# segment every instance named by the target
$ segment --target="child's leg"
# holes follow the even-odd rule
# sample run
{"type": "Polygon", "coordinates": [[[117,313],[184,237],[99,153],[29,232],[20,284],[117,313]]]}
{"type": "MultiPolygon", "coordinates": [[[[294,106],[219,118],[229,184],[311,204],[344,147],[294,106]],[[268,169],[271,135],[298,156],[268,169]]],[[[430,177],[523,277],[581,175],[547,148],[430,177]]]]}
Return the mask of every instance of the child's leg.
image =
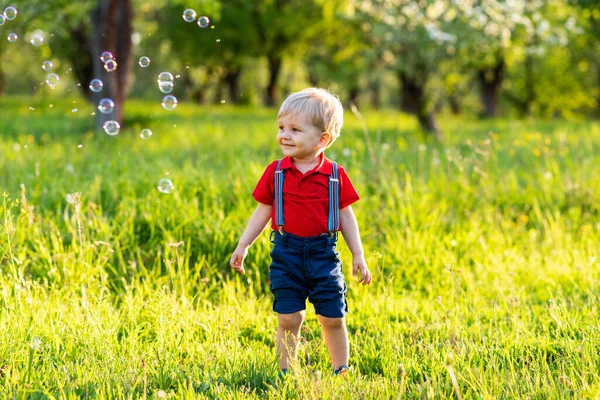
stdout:
{"type": "Polygon", "coordinates": [[[344,318],[329,318],[318,314],[318,319],[323,327],[325,340],[329,351],[332,364],[334,370],[342,366],[347,366],[349,359],[349,340],[344,318]]]}
{"type": "Polygon", "coordinates": [[[280,360],[279,364],[281,369],[287,369],[289,365],[289,361],[295,359],[298,340],[300,336],[300,329],[305,317],[305,309],[291,314],[278,314],[278,327],[276,341],[277,352],[280,356],[280,360]]]}

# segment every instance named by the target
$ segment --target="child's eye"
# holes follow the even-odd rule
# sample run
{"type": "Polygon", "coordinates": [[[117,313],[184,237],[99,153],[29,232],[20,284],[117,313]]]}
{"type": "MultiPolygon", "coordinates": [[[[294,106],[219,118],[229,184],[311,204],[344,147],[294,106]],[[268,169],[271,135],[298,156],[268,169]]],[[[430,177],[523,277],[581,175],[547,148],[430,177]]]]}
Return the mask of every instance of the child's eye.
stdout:
{"type": "Polygon", "coordinates": [[[295,132],[299,132],[301,131],[297,128],[293,128],[293,131],[295,132]]]}

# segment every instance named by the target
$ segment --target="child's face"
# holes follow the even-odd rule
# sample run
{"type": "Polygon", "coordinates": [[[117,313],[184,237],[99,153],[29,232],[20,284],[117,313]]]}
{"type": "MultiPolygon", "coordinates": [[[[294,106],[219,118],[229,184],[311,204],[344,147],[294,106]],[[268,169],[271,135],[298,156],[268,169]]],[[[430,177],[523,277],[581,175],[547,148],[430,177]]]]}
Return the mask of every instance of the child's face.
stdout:
{"type": "Polygon", "coordinates": [[[316,155],[320,149],[325,147],[329,139],[329,134],[323,132],[318,128],[312,125],[308,120],[305,113],[299,112],[299,113],[287,115],[278,119],[278,128],[277,141],[284,155],[295,158],[302,158],[316,155]]]}

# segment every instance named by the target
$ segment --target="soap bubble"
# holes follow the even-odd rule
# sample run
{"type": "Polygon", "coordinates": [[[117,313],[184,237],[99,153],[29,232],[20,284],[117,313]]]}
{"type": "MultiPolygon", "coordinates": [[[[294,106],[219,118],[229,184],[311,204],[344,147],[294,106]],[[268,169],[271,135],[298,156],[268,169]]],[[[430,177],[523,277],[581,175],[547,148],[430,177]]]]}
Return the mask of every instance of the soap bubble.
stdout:
{"type": "Polygon", "coordinates": [[[30,38],[30,43],[35,46],[40,46],[43,44],[44,40],[44,35],[42,31],[38,30],[36,30],[32,35],[31,40],[30,38]]]}
{"type": "Polygon", "coordinates": [[[53,89],[58,83],[60,79],[58,75],[54,73],[52,73],[48,75],[46,79],[46,82],[49,87],[53,89]]]}
{"type": "Polygon", "coordinates": [[[210,23],[210,22],[209,18],[205,16],[201,16],[198,20],[197,23],[199,27],[204,28],[208,27],[210,23]]]}
{"type": "Polygon", "coordinates": [[[173,89],[174,84],[173,83],[174,79],[172,74],[168,72],[163,72],[159,74],[157,82],[158,82],[158,86],[160,91],[164,93],[170,93],[173,89]]]}
{"type": "Polygon", "coordinates": [[[4,25],[4,24],[6,20],[3,14],[0,14],[0,26],[4,25]]]}
{"type": "Polygon", "coordinates": [[[18,39],[18,35],[15,33],[10,33],[7,38],[9,42],[14,43],[18,39]]]}
{"type": "Polygon", "coordinates": [[[44,61],[42,65],[42,69],[47,72],[51,71],[53,67],[53,63],[50,61],[44,61]]]}
{"type": "Polygon", "coordinates": [[[103,128],[106,134],[111,135],[109,136],[114,136],[118,134],[120,130],[120,125],[117,121],[111,120],[104,122],[103,128]]]}
{"type": "Polygon", "coordinates": [[[162,103],[162,107],[166,110],[174,110],[177,106],[178,102],[175,96],[169,95],[168,95],[163,98],[162,103]]]}
{"type": "Polygon", "coordinates": [[[172,192],[174,190],[174,186],[171,180],[165,178],[160,180],[157,189],[162,193],[168,194],[172,192]]]}
{"type": "Polygon", "coordinates": [[[104,99],[101,99],[98,105],[98,109],[101,113],[106,114],[107,114],[111,113],[114,109],[114,103],[111,99],[107,98],[102,98],[104,99]]]}
{"type": "Polygon", "coordinates": [[[103,86],[103,82],[99,79],[94,79],[90,82],[89,86],[90,90],[96,93],[100,92],[102,90],[103,86]]]}
{"type": "Polygon", "coordinates": [[[192,9],[186,9],[183,13],[182,18],[183,16],[184,21],[188,22],[189,23],[194,21],[196,17],[196,12],[192,9]]]}
{"type": "Polygon", "coordinates": [[[149,66],[151,61],[150,60],[148,57],[144,56],[139,59],[139,65],[143,68],[145,68],[149,66]]]}
{"type": "Polygon", "coordinates": [[[173,82],[165,81],[160,83],[159,84],[159,89],[161,92],[166,94],[172,92],[174,86],[173,82]]]}
{"type": "Polygon", "coordinates": [[[6,20],[14,20],[16,17],[18,13],[15,7],[9,6],[4,11],[4,16],[6,20]]]}
{"type": "Polygon", "coordinates": [[[108,51],[105,51],[101,53],[100,60],[104,63],[109,60],[113,60],[114,58],[113,54],[112,53],[108,51]]]}
{"type": "Polygon", "coordinates": [[[173,82],[174,78],[172,74],[168,72],[163,72],[159,74],[158,79],[158,83],[164,82],[168,81],[173,82]]]}
{"type": "Polygon", "coordinates": [[[149,129],[142,129],[140,133],[140,137],[143,139],[147,140],[148,139],[152,136],[152,131],[149,129]]]}
{"type": "Polygon", "coordinates": [[[117,63],[114,59],[110,59],[106,61],[104,65],[104,69],[108,72],[112,72],[116,70],[118,64],[117,63]]]}

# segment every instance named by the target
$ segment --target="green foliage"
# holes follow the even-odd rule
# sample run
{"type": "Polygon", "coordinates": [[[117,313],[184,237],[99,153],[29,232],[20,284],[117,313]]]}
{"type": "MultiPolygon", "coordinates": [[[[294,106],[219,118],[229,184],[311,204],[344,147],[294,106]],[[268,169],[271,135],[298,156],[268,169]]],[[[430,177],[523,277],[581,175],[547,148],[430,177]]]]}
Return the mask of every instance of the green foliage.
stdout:
{"type": "Polygon", "coordinates": [[[456,397],[450,376],[454,373],[462,398],[590,398],[600,390],[598,371],[598,264],[600,184],[594,167],[600,162],[600,127],[595,123],[498,120],[481,122],[443,117],[449,136],[445,146],[417,141],[415,120],[394,112],[366,113],[367,137],[360,122],[348,114],[342,136],[327,154],[345,167],[363,198],[354,206],[374,281],[370,288],[359,286],[349,273],[351,257],[342,238],[339,245],[348,287],[352,374],[348,382],[333,378],[320,327],[310,305],[295,376],[279,382],[273,345],[276,323],[268,287],[269,240],[266,232],[251,246],[244,277],[232,273],[227,261],[255,205],[250,193],[267,163],[280,156],[274,142],[274,110],[201,108],[183,103],[167,114],[158,104],[132,101],[122,132],[116,137],[94,134],[89,105],[72,114],[72,99],[55,100],[52,108],[40,101],[29,111],[29,100],[2,97],[0,106],[0,193],[6,192],[0,203],[0,398],[6,398],[164,398],[393,398],[456,397]],[[155,185],[163,176],[173,180],[176,190],[168,196],[157,192],[155,185]],[[149,141],[140,140],[138,131],[148,126],[155,133],[149,141]]]}

